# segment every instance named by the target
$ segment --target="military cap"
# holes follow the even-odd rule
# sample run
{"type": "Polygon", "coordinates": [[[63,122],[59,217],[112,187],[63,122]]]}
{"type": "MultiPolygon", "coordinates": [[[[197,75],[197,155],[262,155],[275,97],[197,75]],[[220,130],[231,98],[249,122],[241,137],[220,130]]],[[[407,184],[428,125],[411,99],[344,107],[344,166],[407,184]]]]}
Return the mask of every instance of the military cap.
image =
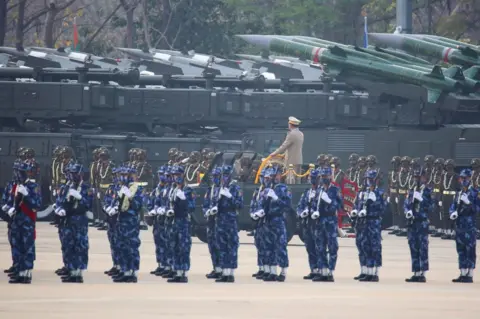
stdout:
{"type": "Polygon", "coordinates": [[[471,161],[471,166],[477,168],[475,167],[479,167],[480,165],[480,159],[478,158],[473,158],[471,161]]]}
{"type": "Polygon", "coordinates": [[[288,123],[293,125],[298,126],[300,125],[301,121],[295,117],[291,116],[288,119],[288,123]]]}
{"type": "Polygon", "coordinates": [[[368,155],[366,160],[368,163],[375,164],[377,163],[377,159],[375,155],[368,155]]]}
{"type": "Polygon", "coordinates": [[[433,164],[435,159],[433,155],[426,155],[424,158],[424,163],[426,163],[433,164]]]}
{"type": "Polygon", "coordinates": [[[471,177],[472,175],[472,170],[470,169],[463,169],[460,174],[460,177],[471,177]]]}
{"type": "Polygon", "coordinates": [[[455,168],[455,163],[453,159],[447,159],[444,164],[445,167],[450,166],[454,166],[455,168]]]}
{"type": "Polygon", "coordinates": [[[411,161],[411,158],[409,156],[405,156],[401,158],[401,162],[404,163],[408,163],[408,165],[411,161]]]}
{"type": "Polygon", "coordinates": [[[394,164],[399,164],[401,162],[401,158],[398,156],[393,156],[391,160],[391,163],[394,164]]]}

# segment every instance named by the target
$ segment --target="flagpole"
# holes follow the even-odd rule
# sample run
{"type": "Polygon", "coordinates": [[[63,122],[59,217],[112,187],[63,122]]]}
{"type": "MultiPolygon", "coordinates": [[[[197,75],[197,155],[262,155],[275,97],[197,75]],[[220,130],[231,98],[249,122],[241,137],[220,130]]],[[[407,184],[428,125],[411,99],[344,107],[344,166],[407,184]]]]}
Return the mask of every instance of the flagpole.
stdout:
{"type": "Polygon", "coordinates": [[[368,20],[366,11],[364,11],[364,48],[367,48],[368,46],[368,20]]]}

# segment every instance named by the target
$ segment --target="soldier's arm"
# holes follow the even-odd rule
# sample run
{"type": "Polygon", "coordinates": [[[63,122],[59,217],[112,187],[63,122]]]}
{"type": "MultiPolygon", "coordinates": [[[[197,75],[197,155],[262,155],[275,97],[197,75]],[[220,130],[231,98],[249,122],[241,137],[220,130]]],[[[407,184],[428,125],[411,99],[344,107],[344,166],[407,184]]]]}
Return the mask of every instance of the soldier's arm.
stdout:
{"type": "Polygon", "coordinates": [[[450,207],[449,212],[452,213],[457,210],[458,193],[456,193],[454,197],[454,199],[450,207]]]}
{"type": "Polygon", "coordinates": [[[38,185],[35,183],[29,183],[27,189],[28,187],[28,195],[23,197],[23,201],[27,206],[29,208],[33,210],[34,209],[36,210],[40,208],[42,203],[41,196],[38,185]]]}
{"type": "Polygon", "coordinates": [[[306,190],[301,196],[301,197],[297,205],[297,210],[296,210],[298,217],[308,206],[308,190],[306,190]]]}
{"type": "Polygon", "coordinates": [[[339,192],[338,188],[335,187],[334,193],[331,199],[332,200],[330,204],[325,203],[325,209],[327,213],[332,214],[336,212],[339,208],[338,194],[339,192]]]}
{"type": "Polygon", "coordinates": [[[87,187],[82,188],[82,199],[80,200],[80,204],[85,207],[85,208],[87,211],[92,209],[93,199],[94,194],[92,189],[91,188],[87,186],[87,187]]]}
{"type": "Polygon", "coordinates": [[[289,135],[288,133],[285,140],[280,147],[271,154],[273,156],[281,154],[285,152],[293,143],[290,133],[289,135]]]}
{"type": "Polygon", "coordinates": [[[186,209],[191,213],[195,210],[196,206],[196,197],[195,193],[193,189],[189,187],[186,187],[184,190],[185,195],[186,199],[186,209]]]}
{"type": "Polygon", "coordinates": [[[257,199],[257,195],[259,191],[259,189],[256,189],[253,193],[252,198],[250,204],[250,208],[249,212],[252,213],[256,212],[257,211],[258,203],[257,199]]]}
{"type": "Polygon", "coordinates": [[[136,211],[140,211],[143,206],[144,202],[145,193],[144,192],[144,188],[140,186],[137,190],[133,197],[130,201],[130,206],[132,210],[136,211]]]}
{"type": "Polygon", "coordinates": [[[278,192],[277,196],[278,196],[277,204],[284,206],[290,207],[291,205],[291,194],[288,189],[285,185],[281,185],[283,186],[277,188],[277,192],[278,192]]]}
{"type": "Polygon", "coordinates": [[[404,212],[406,212],[412,209],[412,202],[413,194],[410,193],[413,191],[409,191],[407,194],[407,196],[404,201],[404,205],[403,206],[404,212]]]}
{"type": "Polygon", "coordinates": [[[238,210],[243,208],[243,194],[241,188],[237,185],[235,185],[230,188],[230,189],[232,196],[232,197],[234,208],[238,210]]]}
{"type": "Polygon", "coordinates": [[[210,209],[211,203],[210,197],[211,189],[212,188],[208,188],[205,194],[203,202],[202,209],[203,213],[205,214],[208,209],[210,209]]]}

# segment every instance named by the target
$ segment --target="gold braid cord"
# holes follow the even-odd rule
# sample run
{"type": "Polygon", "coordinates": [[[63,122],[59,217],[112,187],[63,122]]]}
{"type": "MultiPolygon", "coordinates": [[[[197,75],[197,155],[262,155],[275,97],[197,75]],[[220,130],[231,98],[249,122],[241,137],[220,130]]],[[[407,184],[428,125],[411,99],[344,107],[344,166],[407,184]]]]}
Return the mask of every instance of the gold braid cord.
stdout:
{"type": "MultiPolygon", "coordinates": [[[[256,185],[259,181],[259,177],[261,172],[264,168],[269,166],[272,165],[279,165],[283,167],[285,166],[284,162],[283,161],[283,156],[273,156],[275,157],[268,156],[268,157],[262,160],[261,164],[258,169],[257,172],[255,180],[256,185]]],[[[299,174],[295,171],[294,167],[291,163],[289,166],[281,176],[284,177],[290,173],[291,172],[292,173],[297,177],[303,178],[309,175],[311,170],[314,169],[314,165],[310,165],[308,170],[303,174],[299,174]]]]}

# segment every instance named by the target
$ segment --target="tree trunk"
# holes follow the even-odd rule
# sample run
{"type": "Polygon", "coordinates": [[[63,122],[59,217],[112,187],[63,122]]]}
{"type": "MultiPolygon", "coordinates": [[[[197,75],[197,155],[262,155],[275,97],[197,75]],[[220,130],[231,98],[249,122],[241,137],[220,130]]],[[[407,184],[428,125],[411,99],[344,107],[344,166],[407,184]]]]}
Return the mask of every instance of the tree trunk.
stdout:
{"type": "Polygon", "coordinates": [[[55,4],[51,3],[50,7],[45,19],[44,36],[44,46],[48,48],[53,48],[55,43],[54,36],[54,24],[55,18],[58,13],[58,9],[56,8],[55,4]]]}
{"type": "Polygon", "coordinates": [[[145,44],[149,49],[152,47],[151,44],[149,29],[148,17],[148,13],[147,0],[143,0],[142,3],[143,26],[145,44]]]}
{"type": "Polygon", "coordinates": [[[126,36],[126,47],[131,48],[133,47],[133,42],[134,22],[134,7],[131,7],[127,9],[126,14],[127,25],[126,36]]]}
{"type": "Polygon", "coordinates": [[[18,9],[18,20],[16,26],[16,30],[15,34],[16,38],[16,46],[17,50],[23,50],[24,32],[23,34],[24,24],[25,8],[26,4],[26,0],[19,0],[18,9]]]}
{"type": "Polygon", "coordinates": [[[4,44],[5,36],[6,32],[7,14],[7,0],[0,0],[0,46],[3,46],[4,44]]]}

